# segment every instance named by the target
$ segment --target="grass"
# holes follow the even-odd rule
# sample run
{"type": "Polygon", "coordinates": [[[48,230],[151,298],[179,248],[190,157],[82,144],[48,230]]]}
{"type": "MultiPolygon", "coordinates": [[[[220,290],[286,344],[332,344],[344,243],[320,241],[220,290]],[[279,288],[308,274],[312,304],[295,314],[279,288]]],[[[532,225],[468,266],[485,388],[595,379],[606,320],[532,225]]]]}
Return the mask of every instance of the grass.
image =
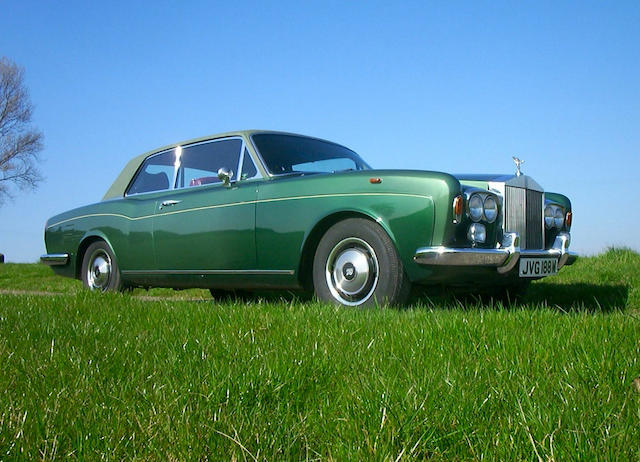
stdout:
{"type": "Polygon", "coordinates": [[[603,255],[583,259],[559,275],[533,284],[525,298],[513,306],[440,296],[416,299],[404,310],[383,309],[373,310],[340,309],[312,302],[264,299],[211,301],[206,291],[142,291],[129,295],[88,293],[75,281],[53,277],[48,269],[37,265],[0,265],[0,459],[201,459],[270,460],[329,459],[338,460],[479,459],[502,460],[640,460],[640,396],[630,384],[640,373],[640,255],[625,249],[613,249],[603,255]],[[59,293],[45,297],[31,291],[59,293]]]}

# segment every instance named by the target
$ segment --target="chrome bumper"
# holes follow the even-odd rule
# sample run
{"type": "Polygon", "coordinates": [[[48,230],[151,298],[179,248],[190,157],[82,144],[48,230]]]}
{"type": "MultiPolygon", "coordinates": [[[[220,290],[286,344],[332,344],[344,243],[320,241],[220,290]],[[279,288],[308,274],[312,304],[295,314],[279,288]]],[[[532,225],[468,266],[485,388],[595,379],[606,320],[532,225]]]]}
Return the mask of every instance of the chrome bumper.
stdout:
{"type": "Polygon", "coordinates": [[[570,239],[569,233],[561,233],[557,236],[551,249],[537,250],[522,250],[519,246],[520,237],[518,233],[504,233],[503,241],[500,247],[493,249],[435,247],[426,247],[418,249],[413,258],[418,264],[442,266],[472,266],[495,267],[499,273],[507,273],[513,269],[521,257],[530,258],[558,258],[558,269],[564,266],[573,264],[577,258],[577,254],[568,250],[570,239]]]}
{"type": "Polygon", "coordinates": [[[47,265],[51,266],[60,265],[64,265],[68,263],[69,259],[69,255],[65,253],[59,254],[45,254],[40,257],[40,262],[47,265]]]}

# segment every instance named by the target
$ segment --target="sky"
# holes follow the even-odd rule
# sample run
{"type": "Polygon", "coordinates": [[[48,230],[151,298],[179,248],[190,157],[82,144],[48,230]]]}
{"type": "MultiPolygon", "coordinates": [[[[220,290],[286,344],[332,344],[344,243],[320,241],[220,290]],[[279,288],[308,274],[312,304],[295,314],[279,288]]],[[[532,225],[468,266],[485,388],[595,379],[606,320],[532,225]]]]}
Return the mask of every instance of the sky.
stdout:
{"type": "Polygon", "coordinates": [[[515,173],[512,155],[525,160],[522,169],[546,189],[570,196],[573,206],[572,249],[584,255],[595,255],[610,246],[626,246],[640,251],[640,211],[640,1],[527,2],[473,1],[364,2],[346,1],[213,2],[177,1],[107,2],[0,0],[0,54],[25,67],[25,81],[35,108],[33,122],[45,135],[40,168],[45,179],[35,191],[18,191],[0,207],[0,252],[11,262],[35,262],[44,251],[43,232],[46,219],[60,212],[100,200],[127,161],[136,155],[167,144],[224,131],[254,128],[289,131],[330,139],[356,150],[372,167],[435,170],[453,173],[515,173]]]}

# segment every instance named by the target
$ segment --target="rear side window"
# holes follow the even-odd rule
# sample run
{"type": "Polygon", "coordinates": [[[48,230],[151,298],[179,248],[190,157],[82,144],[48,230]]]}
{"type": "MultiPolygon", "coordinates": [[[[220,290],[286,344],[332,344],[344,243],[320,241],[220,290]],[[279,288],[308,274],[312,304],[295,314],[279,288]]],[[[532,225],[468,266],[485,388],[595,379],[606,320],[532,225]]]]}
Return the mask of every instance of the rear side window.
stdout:
{"type": "Polygon", "coordinates": [[[154,155],[146,159],[141,168],[137,173],[127,192],[127,195],[165,190],[170,188],[173,181],[175,157],[175,152],[173,150],[154,155]]]}
{"type": "Polygon", "coordinates": [[[240,154],[242,146],[242,140],[234,138],[211,142],[185,147],[180,158],[176,188],[199,186],[208,184],[219,183],[218,170],[223,168],[233,173],[230,178],[235,181],[238,177],[237,169],[239,164],[240,154]]]}

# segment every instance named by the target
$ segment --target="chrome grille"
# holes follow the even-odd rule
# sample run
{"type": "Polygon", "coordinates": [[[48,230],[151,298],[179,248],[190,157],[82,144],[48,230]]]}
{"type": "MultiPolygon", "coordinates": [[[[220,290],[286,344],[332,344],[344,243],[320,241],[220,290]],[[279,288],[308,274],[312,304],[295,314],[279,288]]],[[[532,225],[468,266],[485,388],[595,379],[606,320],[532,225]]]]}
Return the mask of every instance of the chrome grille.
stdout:
{"type": "Polygon", "coordinates": [[[518,232],[520,236],[520,247],[524,249],[542,249],[544,240],[542,224],[542,215],[543,211],[542,202],[542,193],[534,190],[514,187],[506,186],[505,191],[505,231],[510,232],[518,232]]]}

